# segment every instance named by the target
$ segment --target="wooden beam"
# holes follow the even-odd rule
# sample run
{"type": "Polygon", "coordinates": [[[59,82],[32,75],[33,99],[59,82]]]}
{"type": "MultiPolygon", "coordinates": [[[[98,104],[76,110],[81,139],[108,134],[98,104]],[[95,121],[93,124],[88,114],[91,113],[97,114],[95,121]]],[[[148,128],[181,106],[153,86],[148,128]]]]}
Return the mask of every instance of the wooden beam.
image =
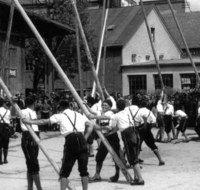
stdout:
{"type": "MultiPolygon", "coordinates": [[[[102,50],[103,43],[106,29],[108,14],[109,7],[106,5],[106,0],[104,0],[103,5],[102,15],[101,26],[101,34],[98,50],[98,55],[97,59],[96,72],[98,76],[99,70],[100,62],[102,50]],[[107,6],[107,8],[105,7],[107,6]]],[[[95,95],[96,88],[96,84],[95,82],[93,83],[92,94],[91,94],[93,98],[95,95]]],[[[103,87],[105,86],[103,85],[102,85],[103,87]]],[[[109,1],[110,1],[111,0],[107,0],[109,1]]],[[[107,3],[110,4],[109,2],[107,3]]]]}
{"type": "Polygon", "coordinates": [[[196,67],[191,54],[186,41],[181,28],[179,23],[174,12],[172,5],[170,0],[168,0],[168,3],[172,14],[176,24],[179,32],[180,34],[186,49],[186,51],[188,55],[193,68],[197,79],[197,87],[200,87],[200,78],[196,67]]]}
{"type": "Polygon", "coordinates": [[[76,18],[75,17],[75,22],[76,36],[76,40],[77,56],[78,66],[79,78],[80,94],[81,99],[83,99],[84,95],[83,90],[83,82],[82,71],[81,64],[82,66],[81,61],[80,46],[79,30],[78,26],[78,22],[76,18]]]}
{"type": "Polygon", "coordinates": [[[158,73],[161,84],[161,86],[163,90],[165,89],[162,76],[161,73],[160,67],[158,61],[155,49],[153,43],[151,36],[151,34],[149,26],[146,15],[144,7],[143,2],[144,1],[140,0],[141,5],[143,14],[144,16],[146,26],[150,42],[154,57],[155,60],[158,73]]]}
{"type": "MultiPolygon", "coordinates": [[[[26,125],[27,128],[33,138],[40,148],[51,164],[57,173],[58,175],[60,170],[59,168],[53,160],[49,155],[48,151],[46,150],[41,141],[30,126],[28,125],[26,125]]],[[[7,97],[11,103],[13,107],[18,114],[21,119],[24,119],[23,114],[18,105],[14,102],[13,102],[11,93],[9,91],[7,87],[3,81],[1,77],[0,78],[0,85],[5,93],[7,97]]]]}
{"type": "MultiPolygon", "coordinates": [[[[90,114],[88,110],[84,104],[82,100],[79,96],[77,92],[74,88],[70,81],[60,66],[44,41],[31,21],[22,7],[18,1],[19,0],[14,0],[16,4],[16,6],[27,23],[31,29],[37,39],[47,55],[51,61],[53,65],[59,74],[60,78],[62,79],[64,83],[69,89],[77,102],[85,115],[87,116],[91,115],[90,114]]],[[[126,177],[127,181],[131,183],[133,181],[132,177],[129,173],[124,165],[112,148],[109,143],[101,132],[97,130],[98,131],[96,131],[101,140],[104,144],[112,156],[124,175],[126,177]]]]}
{"type": "Polygon", "coordinates": [[[94,63],[92,59],[91,53],[88,45],[84,31],[82,25],[79,14],[77,9],[76,4],[74,0],[71,0],[71,2],[73,6],[76,17],[78,24],[80,33],[82,37],[83,42],[85,49],[88,60],[92,71],[95,82],[96,82],[97,88],[99,92],[102,99],[104,99],[104,95],[101,87],[100,82],[96,73],[94,63]]]}
{"type": "Polygon", "coordinates": [[[14,10],[15,6],[14,1],[12,0],[10,9],[10,13],[9,17],[7,30],[5,44],[4,46],[2,59],[1,64],[1,74],[2,78],[6,81],[6,79],[8,84],[9,80],[8,75],[6,78],[5,67],[8,65],[8,68],[10,68],[10,64],[8,64],[9,55],[9,48],[11,33],[13,21],[14,10]]]}

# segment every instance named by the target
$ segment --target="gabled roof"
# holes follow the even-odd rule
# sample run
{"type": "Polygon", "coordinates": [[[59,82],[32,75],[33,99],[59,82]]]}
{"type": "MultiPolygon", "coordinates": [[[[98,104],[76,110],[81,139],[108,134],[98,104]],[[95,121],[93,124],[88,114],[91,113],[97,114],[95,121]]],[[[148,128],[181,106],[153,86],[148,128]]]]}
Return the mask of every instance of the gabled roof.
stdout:
{"type": "MultiPolygon", "coordinates": [[[[141,24],[143,23],[144,19],[142,11],[141,6],[133,6],[131,7],[117,8],[109,9],[108,15],[107,28],[112,25],[113,25],[113,30],[110,30],[106,32],[106,37],[105,44],[108,46],[122,46],[126,44],[138,29],[141,24]]],[[[90,10],[88,11],[90,15],[91,21],[90,23],[93,28],[95,33],[97,36],[97,45],[99,42],[99,40],[101,28],[102,8],[97,10],[90,10]]],[[[154,8],[155,7],[151,5],[149,6],[144,6],[146,14],[147,16],[154,8]]]]}
{"type": "MultiPolygon", "coordinates": [[[[44,36],[56,36],[60,34],[65,34],[63,35],[75,33],[74,29],[58,22],[47,18],[45,18],[31,11],[26,11],[26,12],[33,23],[36,27],[40,34],[44,36]]],[[[12,29],[12,33],[15,33],[20,35],[29,37],[34,36],[32,32],[18,10],[15,8],[13,23],[12,29]]],[[[10,10],[10,0],[0,0],[0,30],[5,31],[7,31],[7,27],[10,10]]]]}
{"type": "MultiPolygon", "coordinates": [[[[190,49],[191,48],[200,48],[200,12],[195,12],[191,13],[188,13],[176,14],[178,21],[183,32],[185,38],[190,49]]],[[[172,15],[170,14],[164,14],[162,15],[165,21],[168,28],[169,29],[176,40],[176,41],[182,49],[185,49],[185,47],[180,34],[178,30],[175,22],[172,15]]]]}

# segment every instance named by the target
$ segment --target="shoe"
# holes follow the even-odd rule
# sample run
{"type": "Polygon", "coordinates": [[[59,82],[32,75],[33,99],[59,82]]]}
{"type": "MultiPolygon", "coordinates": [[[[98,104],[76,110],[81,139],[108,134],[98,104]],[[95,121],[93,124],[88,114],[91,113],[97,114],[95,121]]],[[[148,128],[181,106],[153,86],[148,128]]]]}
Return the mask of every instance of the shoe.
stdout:
{"type": "Polygon", "coordinates": [[[165,165],[165,163],[164,162],[160,162],[159,165],[160,166],[165,165]]]}
{"type": "Polygon", "coordinates": [[[101,177],[96,177],[96,174],[94,177],[90,178],[89,177],[89,182],[101,182],[101,177]]]}
{"type": "Polygon", "coordinates": [[[133,182],[132,180],[130,184],[133,185],[144,185],[145,184],[144,180],[140,181],[138,180],[134,180],[133,182]]]}
{"type": "Polygon", "coordinates": [[[189,140],[185,140],[182,142],[186,143],[189,143],[189,140]]]}
{"type": "Polygon", "coordinates": [[[9,162],[6,160],[4,160],[4,164],[7,164],[9,162]]]}
{"type": "Polygon", "coordinates": [[[0,165],[3,165],[3,162],[1,160],[0,165]]]}
{"type": "Polygon", "coordinates": [[[94,154],[89,154],[89,157],[94,157],[94,154]]]}
{"type": "Polygon", "coordinates": [[[117,182],[119,178],[119,175],[115,174],[117,175],[115,175],[111,177],[110,176],[110,181],[113,182],[117,182]]]}
{"type": "Polygon", "coordinates": [[[145,161],[143,160],[139,158],[139,160],[138,158],[139,163],[143,163],[145,161]]]}

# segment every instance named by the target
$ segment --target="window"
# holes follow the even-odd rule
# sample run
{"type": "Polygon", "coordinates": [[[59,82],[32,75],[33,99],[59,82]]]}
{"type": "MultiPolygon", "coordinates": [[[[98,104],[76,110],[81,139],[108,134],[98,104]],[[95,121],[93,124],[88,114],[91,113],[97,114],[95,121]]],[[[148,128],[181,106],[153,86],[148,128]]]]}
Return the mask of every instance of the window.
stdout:
{"type": "Polygon", "coordinates": [[[197,82],[196,77],[196,75],[194,74],[182,74],[180,75],[181,77],[181,83],[182,89],[188,92],[196,87],[196,80],[197,82]]]}
{"type": "Polygon", "coordinates": [[[107,30],[110,31],[114,29],[115,27],[115,25],[111,25],[107,27],[107,30]]]}
{"type": "Polygon", "coordinates": [[[146,90],[147,86],[146,77],[146,75],[132,75],[130,76],[129,77],[129,87],[130,91],[129,94],[135,94],[140,90],[146,90]]]}
{"type": "Polygon", "coordinates": [[[164,55],[162,54],[160,55],[159,56],[159,60],[163,60],[164,59],[164,55]]]}
{"type": "Polygon", "coordinates": [[[155,28],[151,27],[150,30],[152,42],[155,42],[155,28]]]}
{"type": "MultiPolygon", "coordinates": [[[[162,74],[162,76],[163,82],[166,87],[172,87],[173,89],[173,75],[171,74],[162,74]]],[[[160,80],[159,75],[154,75],[155,90],[156,89],[161,89],[162,87],[161,88],[161,84],[160,80]]]]}
{"type": "Polygon", "coordinates": [[[137,55],[136,54],[132,54],[131,58],[132,62],[136,62],[136,59],[137,55]]]}
{"type": "Polygon", "coordinates": [[[26,61],[26,71],[32,71],[33,69],[33,65],[30,61],[26,61]]]}
{"type": "Polygon", "coordinates": [[[150,55],[146,55],[146,59],[147,61],[150,60],[150,55]]]}

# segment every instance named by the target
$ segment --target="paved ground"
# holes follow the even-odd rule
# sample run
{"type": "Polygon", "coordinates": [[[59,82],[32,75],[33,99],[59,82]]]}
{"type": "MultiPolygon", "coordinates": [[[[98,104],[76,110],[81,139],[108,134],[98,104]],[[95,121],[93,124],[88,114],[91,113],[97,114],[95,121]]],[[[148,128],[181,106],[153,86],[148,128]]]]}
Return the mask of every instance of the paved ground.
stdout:
{"type": "MultiPolygon", "coordinates": [[[[166,163],[164,166],[158,166],[158,161],[152,152],[143,144],[143,150],[140,156],[145,161],[142,165],[142,173],[145,180],[145,186],[130,186],[126,181],[124,176],[120,173],[120,180],[116,183],[110,183],[108,179],[113,175],[115,170],[113,161],[110,155],[108,155],[101,172],[102,182],[94,183],[89,183],[89,190],[131,190],[135,189],[152,190],[200,190],[200,146],[199,142],[196,142],[197,136],[193,130],[187,130],[187,133],[190,139],[190,143],[181,143],[177,144],[167,143],[157,143],[163,158],[166,163]]],[[[27,189],[25,160],[20,145],[21,137],[18,133],[19,138],[15,139],[11,139],[8,159],[9,163],[5,165],[0,165],[0,190],[25,190],[27,189]]],[[[59,190],[58,176],[41,151],[40,152],[39,159],[41,170],[40,174],[43,190],[59,190]]],[[[43,140],[42,142],[53,159],[60,167],[64,139],[55,132],[49,132],[47,133],[42,133],[41,136],[43,140]]],[[[70,177],[71,181],[77,190],[81,190],[80,178],[77,170],[77,166],[76,164],[70,177]]],[[[95,159],[90,157],[88,166],[91,177],[95,172],[95,159]]],[[[129,172],[133,175],[133,170],[129,168],[129,172]]],[[[154,135],[157,129],[153,129],[154,135]]],[[[184,138],[180,136],[179,138],[184,138]]]]}

